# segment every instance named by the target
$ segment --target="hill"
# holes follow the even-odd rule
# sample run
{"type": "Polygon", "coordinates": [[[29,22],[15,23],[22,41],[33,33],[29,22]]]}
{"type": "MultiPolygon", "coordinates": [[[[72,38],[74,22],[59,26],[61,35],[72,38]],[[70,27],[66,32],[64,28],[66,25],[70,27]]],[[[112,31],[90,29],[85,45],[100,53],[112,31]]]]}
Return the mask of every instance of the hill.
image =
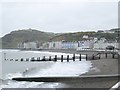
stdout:
{"type": "Polygon", "coordinates": [[[86,35],[90,36],[88,37],[92,37],[97,33],[95,32],[91,32],[93,31],[89,32],[82,32],[70,33],[66,33],[59,35],[56,36],[50,39],[52,41],[58,41],[62,40],[69,41],[78,41],[83,40],[83,36],[86,35]]]}
{"type": "Polygon", "coordinates": [[[109,41],[116,41],[118,38],[118,32],[112,33],[104,33],[91,31],[87,32],[83,32],[67,33],[57,33],[57,34],[49,32],[44,32],[36,30],[30,29],[24,29],[26,30],[21,30],[13,31],[10,33],[1,38],[2,40],[2,48],[17,48],[18,43],[24,42],[37,41],[41,42],[54,41],[59,41],[63,40],[68,41],[79,41],[84,40],[86,39],[82,37],[85,35],[86,35],[90,37],[95,37],[99,39],[101,38],[105,38],[109,41]]]}
{"type": "Polygon", "coordinates": [[[1,38],[2,40],[2,48],[16,48],[18,44],[18,43],[22,42],[31,41],[41,41],[42,42],[47,41],[54,36],[56,35],[53,33],[49,33],[36,30],[30,29],[26,29],[24,30],[12,31],[12,32],[8,34],[1,38]]]}
{"type": "MultiPolygon", "coordinates": [[[[118,38],[118,32],[117,32],[119,30],[117,29],[116,28],[117,31],[116,31],[113,33],[104,33],[91,31],[87,32],[82,32],[70,33],[66,33],[58,35],[57,35],[49,40],[52,41],[58,41],[62,40],[69,41],[78,41],[85,40],[87,39],[83,38],[84,35],[88,35],[86,36],[93,38],[91,37],[95,37],[99,39],[102,38],[104,38],[108,41],[116,41],[118,38]]],[[[112,30],[113,30],[113,29],[112,28],[112,30]]]]}

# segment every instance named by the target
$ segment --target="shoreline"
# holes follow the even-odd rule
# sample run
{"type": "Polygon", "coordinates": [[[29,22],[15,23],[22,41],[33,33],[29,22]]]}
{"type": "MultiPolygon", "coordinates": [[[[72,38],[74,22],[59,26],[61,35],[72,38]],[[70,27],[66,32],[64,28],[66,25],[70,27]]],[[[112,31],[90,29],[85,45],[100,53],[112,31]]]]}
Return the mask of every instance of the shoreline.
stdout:
{"type": "MultiPolygon", "coordinates": [[[[118,64],[118,59],[111,59],[111,55],[108,55],[108,56],[107,60],[103,54],[102,57],[102,58],[98,60],[87,60],[90,61],[92,64],[92,66],[89,71],[85,73],[80,75],[81,76],[96,75],[108,75],[115,74],[119,74],[118,70],[119,62],[118,64]]],[[[92,78],[88,79],[84,79],[72,81],[71,79],[71,81],[63,82],[61,83],[65,85],[64,88],[73,88],[71,87],[78,88],[111,88],[114,84],[118,82],[118,78],[114,79],[115,78],[111,79],[106,79],[108,78],[100,79],[102,78],[95,79],[92,78]]],[[[86,54],[86,53],[90,55],[97,53],[98,52],[84,51],[68,50],[40,50],[42,51],[57,52],[64,53],[68,53],[75,54],[73,53],[80,54],[86,54]]],[[[81,69],[83,68],[79,68],[77,69],[81,69]]],[[[62,86],[61,87],[62,89],[62,86]]]]}
{"type": "MultiPolygon", "coordinates": [[[[91,62],[93,67],[90,69],[92,70],[90,70],[86,73],[81,75],[81,76],[86,75],[104,75],[115,74],[119,74],[118,69],[118,67],[120,63],[117,62],[119,62],[117,58],[117,54],[114,59],[113,59],[111,55],[108,55],[107,59],[106,57],[105,59],[105,55],[101,55],[101,58],[97,60],[91,60],[93,59],[89,60],[87,60],[91,62]]],[[[42,51],[57,52],[66,53],[75,54],[73,53],[78,54],[88,54],[90,56],[94,54],[98,53],[98,51],[84,51],[70,50],[64,50],[66,49],[62,50],[60,49],[61,50],[50,49],[48,50],[40,50],[42,51]]]]}
{"type": "MultiPolygon", "coordinates": [[[[107,56],[109,57],[105,58],[105,55],[101,55],[101,57],[102,58],[93,60],[89,58],[88,59],[89,62],[90,60],[93,66],[92,70],[90,71],[93,72],[95,68],[93,67],[98,67],[97,71],[98,70],[99,72],[99,67],[102,71],[106,72],[103,70],[109,69],[111,69],[107,71],[109,74],[110,71],[114,73],[116,72],[114,71],[118,72],[116,71],[118,68],[118,59],[114,58],[115,59],[111,58],[113,56],[109,55],[107,56]]],[[[64,53],[75,54],[82,54],[83,55],[88,54],[88,56],[93,56],[91,55],[96,54],[99,52],[97,51],[79,51],[71,49],[67,50],[63,49],[45,49],[47,50],[42,50],[40,51],[54,52],[64,53]]],[[[96,71],[95,72],[97,75],[96,71]]],[[[90,72],[89,74],[91,74],[90,72]]]]}

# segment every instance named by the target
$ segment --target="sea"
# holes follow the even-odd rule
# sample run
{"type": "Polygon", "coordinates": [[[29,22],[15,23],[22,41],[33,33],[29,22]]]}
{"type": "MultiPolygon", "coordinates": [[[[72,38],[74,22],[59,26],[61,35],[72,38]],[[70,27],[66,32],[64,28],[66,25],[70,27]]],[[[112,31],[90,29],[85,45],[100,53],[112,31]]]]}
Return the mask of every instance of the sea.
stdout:
{"type": "MultiPolygon", "coordinates": [[[[59,61],[55,62],[51,61],[43,61],[39,62],[35,61],[36,62],[26,61],[27,58],[29,58],[29,59],[34,57],[36,60],[38,57],[42,58],[45,56],[47,59],[50,55],[52,59],[56,55],[58,56],[56,57],[61,57],[62,54],[64,56],[62,57],[67,57],[68,54],[71,58],[73,55],[74,54],[67,53],[43,51],[25,51],[10,49],[1,49],[0,52],[0,73],[0,89],[5,88],[63,88],[67,86],[64,83],[60,82],[34,82],[20,81],[16,81],[12,80],[12,78],[19,77],[67,77],[71,76],[73,77],[77,77],[83,74],[84,74],[89,71],[92,66],[92,65],[91,61],[87,61],[84,59],[83,58],[80,62],[77,58],[74,63],[72,60],[69,62],[66,61],[68,60],[64,60],[64,62],[59,61]],[[21,58],[23,58],[23,61],[21,61],[21,58]]],[[[84,57],[84,55],[81,56],[84,57]]],[[[77,57],[77,54],[76,55],[77,57]]]]}

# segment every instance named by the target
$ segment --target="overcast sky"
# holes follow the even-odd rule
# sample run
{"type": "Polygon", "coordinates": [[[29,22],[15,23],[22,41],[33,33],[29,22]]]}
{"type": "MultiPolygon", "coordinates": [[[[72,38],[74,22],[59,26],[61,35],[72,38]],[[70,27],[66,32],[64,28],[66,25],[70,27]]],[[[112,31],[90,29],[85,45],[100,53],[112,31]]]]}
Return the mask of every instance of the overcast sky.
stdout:
{"type": "Polygon", "coordinates": [[[37,29],[43,31],[59,33],[64,32],[75,32],[92,30],[107,30],[113,28],[117,28],[118,26],[118,1],[116,0],[103,0],[105,1],[97,0],[92,0],[91,2],[87,0],[60,0],[62,1],[54,0],[3,0],[0,6],[0,22],[1,34],[0,36],[3,36],[8,33],[15,30],[22,29],[26,29],[30,28],[37,29]]]}

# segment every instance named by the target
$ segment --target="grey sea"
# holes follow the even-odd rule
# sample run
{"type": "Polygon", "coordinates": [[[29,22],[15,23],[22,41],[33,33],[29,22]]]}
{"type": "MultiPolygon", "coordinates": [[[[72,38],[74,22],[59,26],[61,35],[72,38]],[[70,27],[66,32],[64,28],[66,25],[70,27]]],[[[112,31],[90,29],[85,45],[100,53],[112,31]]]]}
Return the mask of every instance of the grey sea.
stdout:
{"type": "Polygon", "coordinates": [[[19,50],[3,49],[5,50],[0,50],[0,58],[1,56],[0,63],[0,73],[1,71],[0,78],[0,89],[3,88],[58,88],[65,87],[65,84],[61,82],[29,82],[25,81],[21,82],[17,81],[13,81],[12,78],[19,77],[49,77],[53,76],[55,77],[57,76],[62,77],[75,76],[75,77],[85,73],[89,71],[92,66],[92,63],[83,59],[82,61],[76,60],[74,63],[73,61],[67,62],[68,61],[60,62],[61,61],[55,62],[52,61],[40,62],[35,61],[37,62],[26,61],[27,58],[29,58],[29,59],[33,57],[36,59],[37,59],[37,57],[43,58],[44,55],[47,59],[49,56],[54,57],[56,54],[59,58],[62,54],[66,58],[68,54],[71,57],[74,55],[67,53],[49,52],[45,51],[23,51],[19,50]],[[21,61],[21,59],[22,58],[25,60],[21,61]]]}

